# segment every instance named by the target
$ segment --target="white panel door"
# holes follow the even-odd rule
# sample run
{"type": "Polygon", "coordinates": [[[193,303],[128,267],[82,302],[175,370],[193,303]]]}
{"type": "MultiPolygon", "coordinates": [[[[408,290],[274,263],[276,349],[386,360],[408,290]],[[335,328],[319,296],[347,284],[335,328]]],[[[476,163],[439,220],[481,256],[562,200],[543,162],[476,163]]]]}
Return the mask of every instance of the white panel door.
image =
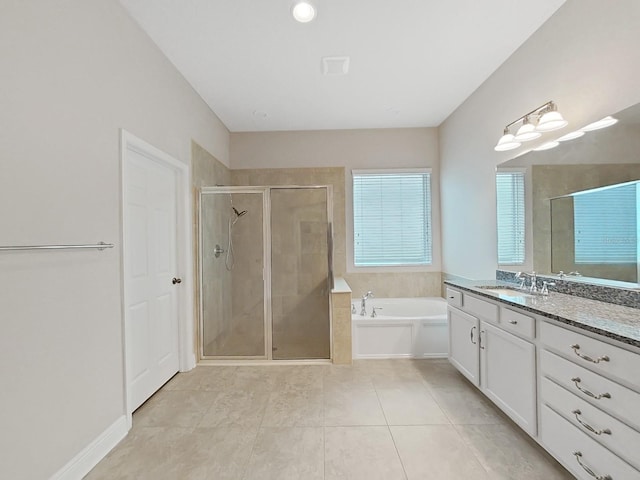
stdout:
{"type": "Polygon", "coordinates": [[[173,283],[177,273],[177,171],[129,148],[124,161],[124,225],[125,325],[128,391],[131,411],[136,409],[179,370],[179,339],[177,289],[180,283],[173,283]]]}
{"type": "Polygon", "coordinates": [[[476,318],[452,307],[447,308],[449,328],[449,361],[465,376],[475,385],[479,385],[480,372],[478,340],[479,336],[479,320],[476,318]]]}

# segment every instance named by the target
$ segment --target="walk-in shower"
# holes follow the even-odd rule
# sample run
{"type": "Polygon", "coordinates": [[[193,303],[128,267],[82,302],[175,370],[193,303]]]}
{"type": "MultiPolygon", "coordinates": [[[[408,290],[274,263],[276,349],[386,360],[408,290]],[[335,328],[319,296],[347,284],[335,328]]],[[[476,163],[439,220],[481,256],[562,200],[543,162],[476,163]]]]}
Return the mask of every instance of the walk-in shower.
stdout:
{"type": "Polygon", "coordinates": [[[199,196],[199,293],[200,300],[199,351],[201,359],[253,359],[276,360],[329,359],[331,355],[329,303],[329,294],[332,282],[332,239],[331,232],[332,210],[332,190],[330,186],[288,186],[252,187],[203,187],[199,196]]]}

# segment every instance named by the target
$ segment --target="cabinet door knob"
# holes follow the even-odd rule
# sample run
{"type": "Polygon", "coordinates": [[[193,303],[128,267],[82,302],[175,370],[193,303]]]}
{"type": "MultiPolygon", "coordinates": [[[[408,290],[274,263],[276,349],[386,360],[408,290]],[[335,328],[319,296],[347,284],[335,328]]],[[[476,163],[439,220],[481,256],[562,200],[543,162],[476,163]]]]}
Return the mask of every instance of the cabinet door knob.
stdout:
{"type": "Polygon", "coordinates": [[[179,284],[183,281],[181,280],[183,279],[179,278],[174,277],[172,280],[172,284],[174,285],[179,284]]]}

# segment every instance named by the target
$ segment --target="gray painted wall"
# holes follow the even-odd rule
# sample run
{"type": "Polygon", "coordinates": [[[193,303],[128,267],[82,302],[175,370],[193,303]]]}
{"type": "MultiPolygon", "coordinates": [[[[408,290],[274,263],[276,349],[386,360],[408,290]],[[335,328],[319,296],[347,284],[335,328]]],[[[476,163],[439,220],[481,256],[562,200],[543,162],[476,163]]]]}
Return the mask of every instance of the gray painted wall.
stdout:
{"type": "Polygon", "coordinates": [[[0,478],[39,480],[50,477],[124,414],[120,252],[120,175],[119,128],[125,129],[188,164],[192,138],[227,165],[229,134],[226,128],[115,0],[3,0],[0,9],[0,57],[3,63],[0,78],[0,244],[91,243],[101,241],[117,243],[114,250],[13,253],[0,253],[0,431],[0,478]]]}

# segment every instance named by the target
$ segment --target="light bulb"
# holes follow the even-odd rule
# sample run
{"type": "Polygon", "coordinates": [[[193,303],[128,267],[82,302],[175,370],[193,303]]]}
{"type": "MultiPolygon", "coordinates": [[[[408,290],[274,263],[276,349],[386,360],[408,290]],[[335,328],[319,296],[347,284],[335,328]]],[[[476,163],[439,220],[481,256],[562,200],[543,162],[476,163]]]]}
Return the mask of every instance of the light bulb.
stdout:
{"type": "Polygon", "coordinates": [[[310,3],[306,1],[300,1],[295,4],[292,9],[292,14],[295,19],[299,22],[303,23],[307,23],[311,21],[315,18],[316,12],[314,6],[310,3]]]}
{"type": "Polygon", "coordinates": [[[541,133],[537,131],[534,125],[525,120],[525,122],[518,130],[515,136],[515,140],[520,142],[533,140],[539,138],[541,135],[541,133]]]}

